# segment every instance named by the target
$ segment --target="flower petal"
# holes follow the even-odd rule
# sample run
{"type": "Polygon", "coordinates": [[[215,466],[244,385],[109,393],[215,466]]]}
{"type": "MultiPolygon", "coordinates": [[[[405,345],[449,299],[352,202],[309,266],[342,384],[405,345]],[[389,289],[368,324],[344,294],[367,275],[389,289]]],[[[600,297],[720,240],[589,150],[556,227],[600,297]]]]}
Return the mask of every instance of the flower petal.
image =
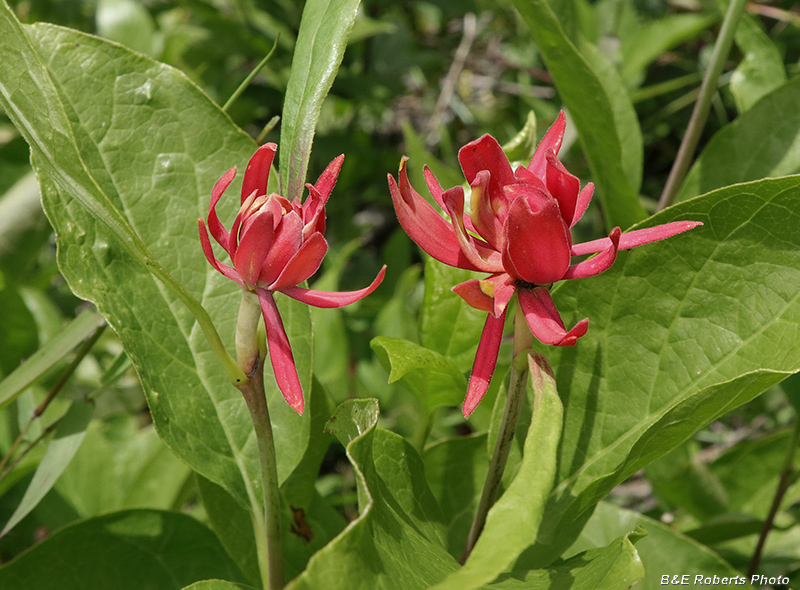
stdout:
{"type": "Polygon", "coordinates": [[[319,268],[328,248],[327,242],[321,233],[313,233],[309,239],[304,241],[298,251],[287,263],[274,283],[268,286],[268,290],[279,290],[295,286],[311,277],[319,268]]]}
{"type": "Polygon", "coordinates": [[[467,233],[464,221],[464,192],[462,186],[457,186],[445,191],[442,196],[447,212],[451,218],[452,227],[461,251],[466,258],[476,269],[486,272],[499,272],[503,271],[501,256],[499,252],[481,239],[474,237],[467,233]]]}
{"type": "Polygon", "coordinates": [[[578,195],[576,206],[572,221],[569,227],[573,227],[584,215],[590,203],[593,196],[594,185],[590,182],[582,189],[578,195]]]}
{"type": "Polygon", "coordinates": [[[249,161],[244,177],[241,196],[242,203],[255,191],[258,196],[265,195],[267,191],[267,187],[268,179],[271,167],[277,148],[276,143],[268,143],[258,148],[258,149],[249,161]]]}
{"type": "Polygon", "coordinates": [[[558,155],[562,142],[566,124],[566,119],[564,111],[561,111],[555,122],[549,129],[540,143],[537,148],[527,169],[543,181],[546,179],[546,167],[547,163],[546,154],[548,150],[552,150],[554,155],[558,155]]]}
{"type": "Polygon", "coordinates": [[[243,288],[247,288],[235,269],[217,260],[214,254],[210,241],[206,227],[202,219],[198,218],[199,235],[203,251],[208,261],[215,269],[226,277],[238,283],[243,288]]]}
{"type": "Polygon", "coordinates": [[[229,234],[220,221],[216,213],[215,208],[219,200],[224,192],[233,180],[237,171],[235,167],[226,172],[215,184],[212,190],[212,194],[208,212],[208,226],[211,234],[220,246],[227,250],[229,242],[229,234]]]}
{"type": "Polygon", "coordinates": [[[309,190],[309,196],[303,204],[298,212],[301,216],[304,224],[303,231],[303,238],[309,238],[314,232],[324,233],[325,227],[325,199],[313,185],[305,184],[309,190]]]}
{"type": "Polygon", "coordinates": [[[571,266],[565,274],[564,279],[575,279],[586,278],[598,275],[608,269],[615,262],[619,244],[621,231],[617,226],[611,233],[609,237],[610,245],[598,255],[571,266]]]}
{"type": "Polygon", "coordinates": [[[438,205],[444,210],[445,206],[442,200],[442,195],[444,191],[436,178],[428,166],[424,166],[424,175],[429,191],[438,205]]]}
{"type": "Polygon", "coordinates": [[[296,212],[292,211],[283,215],[275,231],[273,242],[264,262],[257,282],[261,286],[273,284],[289,262],[298,252],[302,244],[302,221],[296,212]]]}
{"type": "Polygon", "coordinates": [[[314,186],[321,196],[323,206],[327,201],[337,181],[345,156],[342,154],[333,160],[326,168],[320,176],[314,186]]]}
{"type": "Polygon", "coordinates": [[[576,209],[576,205],[578,196],[580,189],[580,183],[578,178],[569,173],[557,158],[552,150],[548,150],[545,155],[547,160],[546,173],[547,188],[551,195],[558,201],[562,216],[568,227],[572,227],[576,209]]]}
{"type": "Polygon", "coordinates": [[[385,275],[386,266],[384,265],[373,282],[367,287],[360,290],[345,292],[333,292],[321,291],[296,287],[285,288],[280,291],[286,295],[309,305],[322,308],[336,308],[345,306],[353,303],[365,297],[374,291],[381,283],[385,275]]]}
{"type": "Polygon", "coordinates": [[[582,320],[567,333],[564,324],[548,290],[542,287],[531,289],[519,289],[518,294],[520,307],[533,334],[543,343],[556,346],[573,346],[579,338],[586,334],[588,327],[588,319],[582,320]]]}
{"type": "Polygon", "coordinates": [[[264,289],[258,289],[258,294],[266,327],[266,336],[270,359],[277,384],[286,401],[298,414],[302,415],[304,407],[304,402],[302,389],[286,332],[275,302],[272,293],[264,289]]]}
{"type": "Polygon", "coordinates": [[[509,203],[505,197],[505,191],[500,191],[504,199],[492,201],[491,197],[492,193],[488,188],[491,181],[491,175],[487,170],[479,171],[471,184],[470,217],[473,226],[479,235],[485,239],[490,245],[498,251],[502,250],[504,237],[502,231],[503,225],[508,213],[509,203]]]}
{"type": "Polygon", "coordinates": [[[488,389],[495,369],[505,321],[506,312],[496,319],[491,313],[487,317],[478,347],[470,378],[466,395],[462,410],[465,418],[469,417],[483,398],[488,389]]]}
{"type": "Polygon", "coordinates": [[[500,273],[484,279],[472,279],[452,287],[452,291],[460,296],[471,306],[482,311],[486,311],[497,317],[504,313],[511,298],[516,290],[516,281],[506,273],[500,273]]]}
{"type": "Polygon", "coordinates": [[[552,283],[561,279],[569,268],[571,239],[569,230],[562,219],[558,202],[540,189],[527,185],[515,184],[505,188],[514,197],[506,223],[506,247],[503,253],[503,259],[505,270],[517,278],[527,282],[540,285],[552,283]]]}
{"type": "MultiPolygon", "coordinates": [[[[703,222],[687,221],[676,221],[649,228],[627,232],[621,235],[618,250],[625,250],[670,237],[703,225],[703,222]]],[[[573,245],[571,251],[573,256],[599,252],[607,248],[610,243],[609,237],[573,245]]]]}
{"type": "Polygon", "coordinates": [[[406,168],[407,157],[402,159],[398,176],[399,184],[388,174],[388,182],[398,220],[411,239],[415,242],[429,255],[447,265],[474,271],[482,270],[471,264],[462,252],[451,225],[436,212],[431,205],[412,188],[408,180],[406,168]]]}
{"type": "Polygon", "coordinates": [[[463,146],[459,151],[458,158],[467,181],[471,184],[479,172],[486,169],[492,174],[488,188],[490,200],[504,199],[503,187],[515,182],[515,177],[509,161],[496,139],[487,134],[478,139],[463,146]]]}
{"type": "Polygon", "coordinates": [[[257,283],[262,268],[272,245],[274,236],[273,221],[273,216],[271,212],[260,210],[249,216],[242,228],[240,241],[232,260],[236,269],[246,284],[253,286],[257,283]]]}

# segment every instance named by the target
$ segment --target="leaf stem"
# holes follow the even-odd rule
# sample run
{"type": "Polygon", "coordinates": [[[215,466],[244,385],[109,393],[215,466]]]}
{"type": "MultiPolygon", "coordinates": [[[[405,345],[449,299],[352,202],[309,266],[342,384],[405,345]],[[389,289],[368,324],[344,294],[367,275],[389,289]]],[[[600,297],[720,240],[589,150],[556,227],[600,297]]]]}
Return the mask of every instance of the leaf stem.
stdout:
{"type": "Polygon", "coordinates": [[[266,555],[258,555],[263,578],[267,571],[268,584],[264,585],[271,590],[281,590],[284,586],[283,557],[281,527],[280,497],[273,432],[263,382],[263,368],[257,358],[253,372],[247,382],[238,386],[244,397],[254,425],[260,461],[264,502],[264,516],[263,520],[266,534],[266,555]]]}
{"type": "Polygon", "coordinates": [[[791,441],[787,449],[787,453],[784,459],[777,488],[768,514],[763,524],[755,551],[748,567],[747,578],[750,579],[757,571],[767,537],[772,527],[781,503],[785,494],[789,487],[794,469],[794,461],[797,448],[800,443],[800,415],[796,414],[792,434],[791,441]]]}
{"type": "Polygon", "coordinates": [[[280,32],[278,32],[272,47],[270,51],[254,69],[250,73],[233,93],[222,108],[223,112],[227,112],[230,107],[239,97],[250,84],[255,77],[263,68],[275,52],[277,48],[280,37],[280,32]]]}
{"type": "Polygon", "coordinates": [[[514,349],[515,356],[512,366],[511,378],[504,413],[481,497],[460,561],[462,565],[467,561],[485,525],[488,513],[495,502],[516,430],[525,395],[528,374],[527,351],[531,343],[532,336],[521,312],[517,307],[515,318],[514,349]]]}
{"type": "Polygon", "coordinates": [[[700,88],[700,92],[676,158],[659,201],[658,207],[659,211],[672,204],[686,175],[707,119],[717,84],[734,39],[737,27],[745,8],[746,0],[730,0],[719,35],[716,42],[707,71],[700,88]]]}

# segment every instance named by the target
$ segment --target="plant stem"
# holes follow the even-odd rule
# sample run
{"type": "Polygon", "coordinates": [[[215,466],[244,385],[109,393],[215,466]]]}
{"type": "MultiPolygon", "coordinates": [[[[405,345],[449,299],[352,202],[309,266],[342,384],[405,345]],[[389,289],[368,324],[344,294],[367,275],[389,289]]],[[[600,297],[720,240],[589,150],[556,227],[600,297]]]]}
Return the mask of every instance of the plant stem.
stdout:
{"type": "Polygon", "coordinates": [[[280,32],[276,36],[273,46],[266,56],[262,60],[250,73],[234,92],[226,102],[222,109],[223,111],[227,112],[230,107],[249,85],[256,76],[266,64],[276,50],[280,37],[280,32]]]}
{"type": "Polygon", "coordinates": [[[699,95],[690,119],[688,126],[658,205],[659,211],[671,205],[686,175],[709,113],[713,96],[716,91],[717,83],[732,45],[737,27],[745,8],[746,0],[730,0],[718,38],[716,42],[706,74],[701,85],[699,95]]]}
{"type": "Polygon", "coordinates": [[[462,565],[467,561],[485,525],[488,513],[495,502],[515,433],[525,395],[528,374],[527,351],[532,342],[532,335],[518,306],[515,313],[514,358],[510,383],[504,413],[479,504],[460,561],[462,565]]]}
{"type": "Polygon", "coordinates": [[[794,461],[797,448],[800,443],[800,415],[795,415],[794,426],[790,443],[781,470],[779,481],[771,507],[762,527],[757,545],[754,554],[748,567],[747,578],[751,578],[757,571],[761,558],[766,539],[772,527],[781,503],[785,494],[789,487],[792,474],[794,470],[794,461]]]}
{"type": "MultiPolygon", "coordinates": [[[[272,427],[263,383],[263,368],[257,356],[248,381],[238,386],[244,397],[254,426],[259,454],[264,502],[263,522],[266,534],[266,551],[260,550],[259,557],[262,580],[266,575],[265,588],[272,590],[281,590],[284,586],[283,556],[281,530],[281,507],[276,457],[272,427]]],[[[262,543],[257,543],[260,549],[262,543]]]]}

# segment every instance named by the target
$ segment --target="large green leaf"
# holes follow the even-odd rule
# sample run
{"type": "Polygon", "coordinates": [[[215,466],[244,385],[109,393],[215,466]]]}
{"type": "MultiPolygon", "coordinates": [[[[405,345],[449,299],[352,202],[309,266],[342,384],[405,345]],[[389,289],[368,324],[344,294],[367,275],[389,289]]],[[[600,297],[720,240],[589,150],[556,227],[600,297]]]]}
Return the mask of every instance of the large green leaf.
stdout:
{"type": "Polygon", "coordinates": [[[595,47],[578,39],[573,41],[567,35],[546,0],[514,0],[514,4],[531,30],[536,43],[577,128],[588,159],[609,228],[618,225],[625,228],[645,218],[645,212],[638,200],[642,169],[642,138],[635,111],[617,73],[595,47]]]}
{"type": "Polygon", "coordinates": [[[748,110],[757,103],[759,99],[786,83],[786,72],[781,54],[776,46],[756,21],[749,15],[744,15],[737,29],[735,37],[736,43],[743,55],[742,60],[734,72],[730,82],[731,91],[735,99],[738,110],[742,113],[748,110]]]}
{"type": "Polygon", "coordinates": [[[537,553],[543,561],[557,557],[590,514],[592,507],[614,487],[642,467],[670,451],[704,425],[764,391],[800,367],[800,177],[786,177],[730,187],[677,205],[652,218],[649,225],[683,219],[702,221],[705,225],[685,234],[621,254],[613,268],[597,278],[563,283],[553,294],[568,326],[583,317],[590,317],[589,333],[573,348],[551,348],[546,352],[556,370],[559,392],[566,406],[558,475],[539,535],[537,553]]]}
{"type": "Polygon", "coordinates": [[[351,400],[339,406],[327,427],[346,446],[348,457],[354,468],[358,488],[359,516],[336,538],[311,559],[305,572],[288,586],[291,590],[324,588],[332,590],[357,588],[410,590],[428,588],[458,568],[457,562],[445,550],[446,538],[443,514],[426,483],[421,459],[413,448],[402,438],[387,431],[376,429],[379,411],[376,400],[351,400]]]}
{"type": "Polygon", "coordinates": [[[111,514],[79,522],[62,529],[32,549],[0,568],[0,587],[18,590],[42,590],[48,588],[63,590],[77,590],[111,588],[118,590],[174,590],[200,580],[218,578],[241,582],[245,581],[212,532],[191,517],[182,514],[149,510],[130,510],[111,514]]]}
{"type": "Polygon", "coordinates": [[[360,0],[308,0],[305,4],[292,62],[291,74],[287,86],[282,117],[280,150],[283,194],[291,200],[300,197],[303,191],[313,139],[323,100],[330,89],[343,57],[349,35],[356,18],[360,0]]]}
{"type": "MultiPolygon", "coordinates": [[[[668,575],[669,581],[684,574],[691,574],[690,581],[694,583],[695,575],[710,576],[742,578],[742,574],[733,568],[714,552],[689,538],[674,532],[661,523],[633,511],[623,509],[602,501],[579,538],[565,553],[565,557],[570,557],[581,551],[606,544],[617,536],[639,527],[647,531],[647,536],[636,543],[636,549],[644,566],[644,577],[635,588],[645,590],[654,590],[665,587],[663,576],[668,575]]],[[[719,587],[726,587],[726,583],[719,587]]]]}
{"type": "Polygon", "coordinates": [[[677,197],[678,202],[732,184],[792,174],[800,173],[800,76],[795,78],[762,98],[759,102],[714,135],[690,170],[677,197]]]}
{"type": "MultiPolygon", "coordinates": [[[[93,37],[49,26],[28,28],[57,86],[88,171],[125,216],[147,247],[206,306],[228,345],[232,343],[240,289],[216,273],[204,259],[197,239],[196,218],[205,213],[209,191],[218,176],[233,165],[244,166],[255,145],[196,87],[178,71],[93,37]]],[[[120,337],[141,378],[159,434],[175,452],[207,478],[225,487],[242,506],[260,506],[257,451],[248,414],[239,392],[233,388],[187,308],[148,273],[144,266],[120,247],[106,225],[98,224],[71,192],[52,181],[52,171],[41,158],[36,160],[46,209],[59,237],[59,261],[62,271],[77,295],[94,301],[120,337]]],[[[300,418],[283,402],[270,375],[266,375],[279,458],[279,477],[285,480],[303,456],[308,435],[309,417],[300,418]]],[[[309,317],[307,307],[284,298],[279,302],[304,387],[310,386],[311,349],[309,317]]],[[[235,185],[219,207],[221,218],[229,223],[238,202],[235,185]]]]}

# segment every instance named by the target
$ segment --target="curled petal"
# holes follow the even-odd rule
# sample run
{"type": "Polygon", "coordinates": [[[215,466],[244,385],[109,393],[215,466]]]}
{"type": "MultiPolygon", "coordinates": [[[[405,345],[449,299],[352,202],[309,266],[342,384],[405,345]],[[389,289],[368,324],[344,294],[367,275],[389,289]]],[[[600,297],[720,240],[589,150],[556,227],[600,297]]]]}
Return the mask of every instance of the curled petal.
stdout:
{"type": "Polygon", "coordinates": [[[238,283],[243,288],[247,288],[235,269],[217,260],[214,254],[210,241],[206,227],[202,219],[198,218],[199,234],[203,251],[208,261],[215,269],[226,277],[238,283]]]}
{"type": "Polygon", "coordinates": [[[451,218],[452,227],[462,253],[472,265],[480,271],[489,272],[499,272],[503,271],[501,256],[499,252],[489,246],[486,242],[467,233],[464,221],[464,192],[462,187],[458,186],[445,191],[442,196],[447,212],[451,218]]]}
{"type": "Polygon", "coordinates": [[[256,199],[256,192],[254,191],[243,202],[233,224],[226,249],[230,256],[233,258],[238,247],[240,228],[243,223],[247,218],[251,208],[256,199]]]}
{"type": "Polygon", "coordinates": [[[241,232],[241,239],[232,260],[237,271],[247,285],[255,285],[272,244],[274,235],[272,213],[263,211],[259,211],[250,216],[245,223],[241,232]]]}
{"type": "Polygon", "coordinates": [[[504,313],[511,298],[516,290],[516,284],[513,278],[504,272],[485,279],[472,279],[455,286],[452,290],[461,297],[471,306],[482,311],[486,311],[497,317],[504,313]]]}
{"type": "Polygon", "coordinates": [[[584,215],[592,199],[594,187],[593,183],[588,183],[580,192],[577,199],[576,206],[572,221],[569,227],[573,227],[584,215]]]}
{"type": "Polygon", "coordinates": [[[517,278],[527,282],[540,285],[553,283],[561,279],[569,268],[571,237],[568,229],[562,218],[557,201],[542,191],[531,186],[518,184],[506,187],[507,192],[518,195],[513,199],[506,224],[506,246],[503,252],[503,259],[505,270],[517,278]]]}
{"type": "Polygon", "coordinates": [[[279,224],[276,229],[273,242],[262,267],[258,280],[258,285],[269,285],[275,282],[288,263],[298,252],[302,244],[302,221],[297,213],[293,211],[283,215],[279,224]]]}
{"type": "Polygon", "coordinates": [[[572,226],[576,210],[577,199],[580,189],[580,183],[578,178],[569,173],[557,158],[552,150],[548,150],[545,155],[547,160],[546,173],[546,181],[548,190],[553,197],[558,201],[562,216],[566,224],[570,227],[572,226]]]}
{"type": "Polygon", "coordinates": [[[498,251],[502,249],[503,234],[502,230],[504,221],[507,216],[509,203],[505,197],[505,191],[500,191],[503,200],[492,200],[489,185],[492,177],[488,171],[484,170],[477,173],[471,185],[470,216],[473,226],[479,235],[498,251]]]}
{"type": "Polygon", "coordinates": [[[293,287],[281,289],[281,292],[292,298],[312,306],[323,308],[336,308],[345,306],[353,303],[365,297],[374,291],[381,283],[385,275],[386,266],[384,265],[373,282],[367,287],[360,290],[345,292],[334,292],[320,291],[298,287],[293,287]]]}
{"type": "Polygon", "coordinates": [[[533,289],[519,289],[518,294],[520,307],[533,334],[543,343],[556,346],[573,346],[579,338],[586,334],[588,327],[588,319],[582,320],[567,333],[564,324],[548,290],[542,287],[537,287],[533,289]]]}
{"type": "Polygon", "coordinates": [[[487,134],[476,140],[467,144],[459,150],[458,158],[467,181],[471,184],[480,171],[487,170],[492,174],[488,189],[490,200],[503,199],[503,186],[515,182],[515,177],[509,161],[496,139],[487,134]]]}
{"type": "Polygon", "coordinates": [[[444,191],[436,178],[428,166],[424,166],[424,175],[429,191],[438,205],[444,210],[445,208],[444,204],[442,200],[442,195],[444,191]]]}
{"type": "Polygon", "coordinates": [[[268,286],[268,290],[279,290],[295,286],[311,277],[319,268],[329,246],[321,233],[314,233],[308,240],[304,241],[297,253],[292,257],[283,269],[275,282],[268,286]]]}
{"type": "Polygon", "coordinates": [[[466,396],[462,410],[465,418],[469,417],[483,398],[489,387],[496,365],[499,350],[502,338],[505,319],[505,311],[501,316],[496,318],[491,314],[487,317],[478,347],[469,382],[466,396]]]}
{"type": "Polygon", "coordinates": [[[543,181],[546,179],[546,168],[547,162],[546,155],[548,150],[552,150],[553,154],[557,156],[561,146],[566,124],[566,119],[564,111],[561,111],[557,119],[547,132],[537,148],[527,169],[543,181]]]}
{"type": "Polygon", "coordinates": [[[574,279],[585,278],[595,276],[605,271],[612,265],[616,258],[620,239],[620,228],[616,227],[610,234],[608,247],[596,256],[581,262],[570,267],[564,277],[564,279],[574,279]]]}
{"type": "Polygon", "coordinates": [[[277,148],[276,143],[268,143],[258,148],[258,149],[249,161],[244,177],[241,196],[242,204],[254,191],[258,196],[266,194],[268,179],[271,167],[277,148]]]}
{"type": "Polygon", "coordinates": [[[235,167],[226,172],[215,184],[212,190],[212,194],[208,212],[208,224],[211,234],[220,246],[227,250],[229,242],[229,234],[220,221],[216,213],[215,208],[219,200],[224,192],[233,180],[237,171],[235,167]]]}
{"type": "Polygon", "coordinates": [[[415,242],[427,253],[434,258],[448,265],[469,270],[480,271],[463,254],[450,224],[437,213],[430,204],[417,193],[411,186],[408,180],[406,168],[407,158],[402,159],[398,176],[399,184],[388,174],[388,182],[398,220],[411,239],[415,242]]]}
{"type": "MultiPolygon", "coordinates": [[[[673,236],[703,225],[703,222],[687,221],[677,221],[649,228],[627,232],[621,235],[618,250],[624,250],[629,249],[673,236]]],[[[571,251],[573,256],[599,252],[607,248],[610,243],[609,237],[574,245],[571,251]]]]}
{"type": "Polygon", "coordinates": [[[317,181],[314,187],[318,192],[321,197],[323,206],[325,205],[337,181],[345,156],[342,154],[333,160],[326,168],[317,181]]]}
{"type": "Polygon", "coordinates": [[[288,339],[272,293],[264,289],[258,289],[258,294],[261,307],[266,326],[266,338],[269,351],[269,355],[276,381],[283,396],[292,409],[302,415],[304,407],[304,402],[302,389],[288,339]]]}
{"type": "Polygon", "coordinates": [[[324,233],[325,227],[325,200],[314,185],[306,184],[309,191],[309,197],[302,206],[300,212],[304,224],[303,233],[303,239],[307,238],[315,232],[324,233]]]}

